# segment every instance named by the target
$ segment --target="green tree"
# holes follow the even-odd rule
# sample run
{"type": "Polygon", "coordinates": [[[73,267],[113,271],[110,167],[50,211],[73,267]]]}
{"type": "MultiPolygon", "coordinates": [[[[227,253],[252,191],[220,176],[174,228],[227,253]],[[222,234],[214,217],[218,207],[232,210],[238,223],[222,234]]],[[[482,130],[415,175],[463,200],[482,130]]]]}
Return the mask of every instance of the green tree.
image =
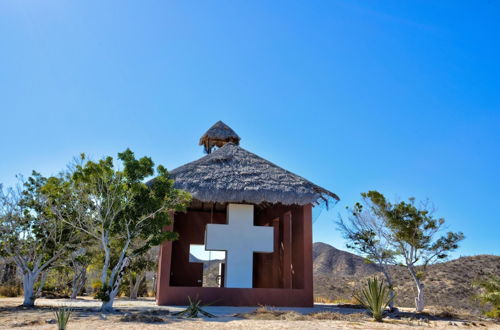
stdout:
{"type": "Polygon", "coordinates": [[[136,159],[132,151],[128,149],[117,156],[123,170],[116,169],[113,157],[107,157],[96,162],[88,159],[83,155],[80,164],[75,165],[73,175],[67,183],[47,188],[56,191],[64,191],[69,205],[53,205],[53,211],[60,219],[76,228],[100,245],[104,255],[101,273],[101,289],[98,296],[102,301],[101,311],[113,311],[113,302],[118,293],[124,272],[132,259],[143,254],[153,246],[157,246],[166,240],[177,239],[176,233],[163,230],[171,221],[171,213],[184,210],[191,198],[188,193],[175,189],[166,169],[160,165],[155,170],[153,161],[148,157],[136,159]],[[156,177],[147,183],[146,179],[152,176],[156,177]]]}
{"type": "Polygon", "coordinates": [[[390,265],[396,263],[395,252],[388,238],[390,237],[388,230],[383,217],[379,217],[372,212],[370,202],[366,197],[362,197],[362,203],[358,202],[352,208],[346,207],[348,215],[345,219],[339,215],[339,219],[337,223],[339,229],[342,233],[347,242],[346,246],[365,258],[367,262],[376,264],[383,273],[388,285],[390,299],[389,304],[390,309],[394,310],[394,297],[395,297],[393,280],[389,270],[390,265]]]}
{"type": "Polygon", "coordinates": [[[390,202],[380,193],[376,191],[370,191],[361,195],[369,202],[371,212],[384,221],[387,230],[385,239],[389,242],[402,263],[408,270],[415,284],[417,292],[415,303],[417,312],[422,312],[425,307],[423,278],[426,266],[433,262],[447,258],[450,252],[458,248],[458,243],[464,239],[464,235],[460,232],[456,233],[452,232],[439,236],[445,222],[444,218],[435,218],[428,202],[424,202],[417,206],[414,198],[410,198],[407,202],[403,201],[394,204],[390,202]],[[422,266],[423,272],[417,272],[417,266],[422,266]]]}
{"type": "MultiPolygon", "coordinates": [[[[79,244],[74,238],[74,231],[72,227],[59,220],[51,211],[49,207],[49,202],[52,197],[51,205],[59,204],[58,196],[48,196],[43,192],[43,187],[49,180],[36,172],[31,175],[26,181],[21,181],[18,187],[5,190],[0,186],[0,253],[5,256],[11,257],[22,272],[24,298],[23,305],[33,307],[38,292],[41,292],[47,272],[54,264],[62,259],[79,244]],[[35,291],[35,285],[39,280],[38,291],[35,291]]],[[[63,177],[61,176],[53,179],[61,181],[63,177]]]]}

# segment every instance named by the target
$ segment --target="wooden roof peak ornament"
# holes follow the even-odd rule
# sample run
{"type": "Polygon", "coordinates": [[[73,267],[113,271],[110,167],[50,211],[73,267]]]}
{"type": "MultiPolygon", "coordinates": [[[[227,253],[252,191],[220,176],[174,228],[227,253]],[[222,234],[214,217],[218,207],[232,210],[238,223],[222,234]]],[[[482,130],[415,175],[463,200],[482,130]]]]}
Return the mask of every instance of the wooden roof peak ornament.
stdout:
{"type": "Polygon", "coordinates": [[[210,154],[215,146],[219,148],[223,146],[227,143],[232,143],[239,146],[240,138],[236,133],[236,132],[227,125],[221,121],[218,121],[203,134],[199,141],[199,145],[203,145],[206,153],[210,154]]]}

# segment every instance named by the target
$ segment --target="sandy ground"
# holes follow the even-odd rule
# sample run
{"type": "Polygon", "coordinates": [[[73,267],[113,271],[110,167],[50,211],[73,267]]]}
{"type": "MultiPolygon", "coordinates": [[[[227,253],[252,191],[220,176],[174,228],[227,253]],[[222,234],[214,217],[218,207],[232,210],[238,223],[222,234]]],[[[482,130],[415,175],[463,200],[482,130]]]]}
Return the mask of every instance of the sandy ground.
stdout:
{"type": "MultiPolygon", "coordinates": [[[[209,306],[204,309],[218,317],[213,318],[183,319],[170,314],[183,308],[168,306],[156,306],[153,299],[143,299],[135,301],[124,299],[119,299],[114,303],[118,313],[104,315],[98,312],[99,302],[87,297],[73,301],[62,299],[37,299],[35,309],[25,309],[18,307],[22,302],[22,298],[0,298],[0,329],[20,328],[25,329],[57,329],[57,324],[53,324],[55,317],[53,312],[55,308],[65,306],[74,309],[67,329],[139,329],[143,330],[152,329],[265,329],[404,329],[427,328],[456,329],[460,327],[467,328],[500,329],[500,324],[486,321],[445,320],[419,321],[411,318],[393,319],[388,319],[383,323],[376,323],[367,318],[362,317],[348,321],[332,320],[309,320],[305,321],[291,320],[254,320],[235,317],[235,314],[252,312],[256,309],[252,307],[223,307],[209,306]],[[122,316],[129,314],[143,314],[151,313],[161,319],[162,323],[130,322],[122,322],[122,316]]],[[[340,308],[334,305],[322,305],[311,308],[284,308],[280,310],[291,310],[303,314],[322,311],[338,312],[346,315],[359,313],[359,310],[340,308]]]]}

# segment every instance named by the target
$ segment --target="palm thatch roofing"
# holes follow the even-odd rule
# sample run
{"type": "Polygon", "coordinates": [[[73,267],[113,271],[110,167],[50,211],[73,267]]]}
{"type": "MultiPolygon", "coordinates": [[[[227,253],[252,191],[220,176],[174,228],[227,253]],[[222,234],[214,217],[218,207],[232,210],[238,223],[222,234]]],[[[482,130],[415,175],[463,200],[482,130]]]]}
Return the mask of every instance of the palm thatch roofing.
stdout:
{"type": "Polygon", "coordinates": [[[212,149],[216,146],[220,148],[225,144],[229,142],[239,145],[240,137],[227,125],[221,121],[217,121],[212,127],[208,129],[206,133],[200,138],[199,145],[203,145],[206,153],[211,153],[212,149]]]}
{"type": "Polygon", "coordinates": [[[175,181],[174,185],[177,189],[181,189],[191,193],[194,198],[202,202],[213,203],[228,203],[226,202],[259,204],[266,203],[280,203],[286,205],[298,204],[296,205],[317,204],[322,201],[340,200],[337,195],[252,153],[233,143],[227,143],[213,152],[197,160],[179,167],[171,171],[170,175],[175,181]]]}

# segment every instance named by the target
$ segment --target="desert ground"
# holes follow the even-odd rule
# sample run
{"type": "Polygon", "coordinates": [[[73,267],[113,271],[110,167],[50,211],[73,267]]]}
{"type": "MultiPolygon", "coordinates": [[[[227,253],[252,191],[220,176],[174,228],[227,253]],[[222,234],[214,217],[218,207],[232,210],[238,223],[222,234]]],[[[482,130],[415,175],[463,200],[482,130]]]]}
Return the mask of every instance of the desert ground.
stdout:
{"type": "Polygon", "coordinates": [[[428,328],[455,329],[460,327],[469,328],[500,329],[500,324],[488,320],[465,316],[442,316],[430,314],[414,315],[408,310],[403,310],[386,318],[383,323],[373,322],[363,310],[326,304],[318,304],[311,308],[279,308],[229,307],[207,306],[205,310],[215,315],[215,318],[202,318],[190,319],[178,317],[174,313],[184,308],[176,306],[156,306],[153,298],[136,300],[118,299],[115,304],[116,313],[104,315],[98,312],[99,302],[87,297],[75,300],[59,299],[37,299],[35,309],[28,309],[19,307],[22,302],[22,298],[0,298],[0,329],[20,328],[25,329],[56,329],[54,310],[59,307],[70,307],[73,311],[67,329],[162,329],[166,328],[185,329],[403,329],[428,328]]]}

